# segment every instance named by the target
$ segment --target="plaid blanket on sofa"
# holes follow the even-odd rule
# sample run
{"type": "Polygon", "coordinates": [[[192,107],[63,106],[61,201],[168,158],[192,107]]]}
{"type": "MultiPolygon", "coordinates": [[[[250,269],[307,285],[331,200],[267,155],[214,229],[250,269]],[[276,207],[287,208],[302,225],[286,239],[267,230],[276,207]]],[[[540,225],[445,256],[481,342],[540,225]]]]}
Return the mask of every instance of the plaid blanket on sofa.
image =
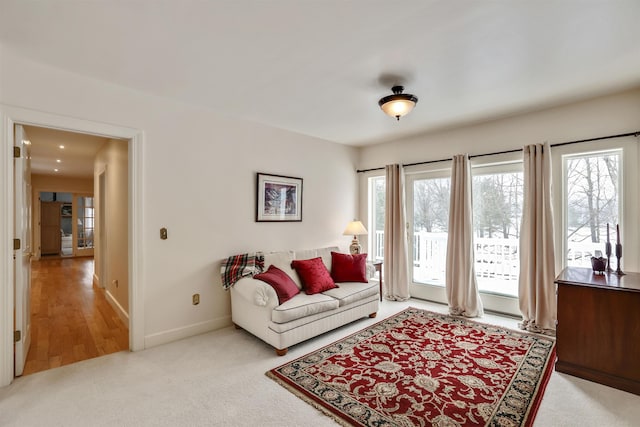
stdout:
{"type": "Polygon", "coordinates": [[[239,280],[244,277],[251,276],[260,273],[264,270],[264,256],[262,252],[257,252],[254,254],[242,254],[231,256],[225,261],[222,262],[221,271],[221,276],[223,288],[226,290],[228,289],[239,280]]]}

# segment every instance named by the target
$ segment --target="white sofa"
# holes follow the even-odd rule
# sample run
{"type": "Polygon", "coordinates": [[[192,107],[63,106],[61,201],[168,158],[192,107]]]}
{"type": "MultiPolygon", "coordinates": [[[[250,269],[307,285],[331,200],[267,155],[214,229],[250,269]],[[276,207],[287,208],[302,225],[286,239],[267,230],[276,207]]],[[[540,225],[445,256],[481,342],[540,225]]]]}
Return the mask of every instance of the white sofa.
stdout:
{"type": "MultiPolygon", "coordinates": [[[[308,295],[303,291],[280,305],[276,292],[271,285],[249,276],[241,279],[231,287],[232,321],[236,326],[249,332],[274,347],[278,355],[286,354],[288,347],[361,318],[366,317],[375,317],[379,307],[379,284],[370,280],[366,283],[357,282],[337,283],[339,287],[318,294],[308,295]]],[[[270,265],[274,265],[287,273],[301,290],[302,286],[298,276],[291,266],[291,261],[321,257],[325,266],[331,273],[331,251],[340,252],[337,246],[311,250],[264,253],[265,272],[270,265]]],[[[373,266],[368,264],[366,278],[371,279],[375,273],[373,266]]]]}

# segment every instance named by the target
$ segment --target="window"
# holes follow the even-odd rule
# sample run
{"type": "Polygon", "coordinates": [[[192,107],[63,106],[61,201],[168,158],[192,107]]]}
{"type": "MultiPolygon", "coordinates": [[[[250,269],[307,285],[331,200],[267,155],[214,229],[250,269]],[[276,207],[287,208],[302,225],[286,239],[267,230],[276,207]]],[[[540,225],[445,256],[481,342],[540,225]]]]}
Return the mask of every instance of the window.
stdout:
{"type": "Polygon", "coordinates": [[[610,232],[611,240],[615,243],[616,236],[615,231],[616,224],[620,223],[620,212],[621,190],[620,180],[621,174],[621,149],[601,152],[576,154],[563,156],[565,215],[565,265],[574,266],[591,267],[590,256],[605,256],[604,251],[607,234],[607,223],[612,227],[610,232]]]}
{"type": "Polygon", "coordinates": [[[371,260],[375,262],[384,260],[384,233],[385,211],[385,198],[386,194],[385,177],[375,177],[369,178],[369,199],[370,203],[369,210],[369,254],[372,254],[371,260]]]}
{"type": "Polygon", "coordinates": [[[505,165],[473,167],[473,200],[475,259],[475,270],[479,291],[511,296],[518,296],[519,262],[519,237],[523,198],[523,182],[522,163],[505,165]]]}
{"type": "Polygon", "coordinates": [[[413,267],[413,281],[419,283],[445,286],[446,257],[447,247],[450,194],[450,178],[419,178],[413,179],[412,190],[413,212],[412,227],[413,232],[408,244],[412,245],[413,267]]]}

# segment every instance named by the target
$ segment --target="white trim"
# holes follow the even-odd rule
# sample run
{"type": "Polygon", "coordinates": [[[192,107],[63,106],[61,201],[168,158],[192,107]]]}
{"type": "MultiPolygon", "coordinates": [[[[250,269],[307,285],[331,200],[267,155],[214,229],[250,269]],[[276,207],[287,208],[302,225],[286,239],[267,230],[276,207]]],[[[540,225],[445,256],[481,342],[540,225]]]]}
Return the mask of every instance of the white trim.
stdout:
{"type": "Polygon", "coordinates": [[[227,315],[216,319],[198,323],[149,335],[145,337],[145,348],[153,347],[207,332],[229,326],[231,322],[231,316],[227,315]]]}
{"type": "Polygon", "coordinates": [[[94,273],[92,282],[93,286],[100,287],[100,281],[98,276],[94,273]]]}
{"type": "Polygon", "coordinates": [[[107,289],[105,292],[105,297],[109,303],[116,312],[120,318],[124,323],[128,325],[129,323],[129,317],[127,313],[124,309],[107,289]]]}
{"type": "Polygon", "coordinates": [[[0,386],[9,385],[14,378],[14,343],[13,339],[14,319],[14,294],[13,251],[12,247],[14,214],[13,209],[13,139],[13,120],[0,108],[1,133],[0,138],[0,170],[2,174],[0,181],[0,210],[3,214],[0,217],[0,276],[0,328],[0,386]]]}
{"type": "Polygon", "coordinates": [[[3,171],[0,181],[0,212],[2,212],[0,223],[0,259],[0,387],[10,384],[14,378],[13,333],[13,312],[14,306],[12,243],[13,235],[13,161],[12,154],[14,123],[45,127],[61,130],[129,140],[129,244],[129,294],[130,320],[129,325],[130,347],[132,351],[143,350],[145,345],[144,324],[144,292],[142,243],[143,197],[143,169],[142,161],[144,134],[141,130],[59,115],[2,104],[0,104],[0,170],[3,171]]]}
{"type": "Polygon", "coordinates": [[[144,330],[145,319],[144,307],[143,252],[142,247],[143,233],[143,149],[144,133],[138,129],[131,137],[128,145],[129,201],[129,216],[128,220],[129,226],[128,238],[129,266],[129,306],[130,328],[129,339],[131,352],[145,349],[144,330]]]}

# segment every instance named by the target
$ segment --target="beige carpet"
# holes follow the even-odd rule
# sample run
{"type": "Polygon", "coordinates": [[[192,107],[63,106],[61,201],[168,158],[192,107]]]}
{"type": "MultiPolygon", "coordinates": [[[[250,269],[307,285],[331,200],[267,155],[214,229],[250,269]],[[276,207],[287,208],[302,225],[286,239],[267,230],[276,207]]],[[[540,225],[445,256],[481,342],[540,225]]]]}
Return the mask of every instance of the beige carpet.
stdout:
{"type": "MultiPolygon", "coordinates": [[[[412,300],[404,303],[384,301],[378,319],[365,319],[291,348],[286,357],[276,357],[273,349],[247,333],[232,327],[136,353],[118,353],[19,378],[10,386],[0,389],[0,426],[295,426],[336,426],[334,422],[266,377],[264,372],[365,327],[410,306],[446,313],[444,306],[412,300]]],[[[536,419],[535,426],[636,426],[640,424],[640,397],[566,375],[553,372],[536,419]]],[[[482,321],[515,329],[516,320],[486,314],[482,321]]]]}

